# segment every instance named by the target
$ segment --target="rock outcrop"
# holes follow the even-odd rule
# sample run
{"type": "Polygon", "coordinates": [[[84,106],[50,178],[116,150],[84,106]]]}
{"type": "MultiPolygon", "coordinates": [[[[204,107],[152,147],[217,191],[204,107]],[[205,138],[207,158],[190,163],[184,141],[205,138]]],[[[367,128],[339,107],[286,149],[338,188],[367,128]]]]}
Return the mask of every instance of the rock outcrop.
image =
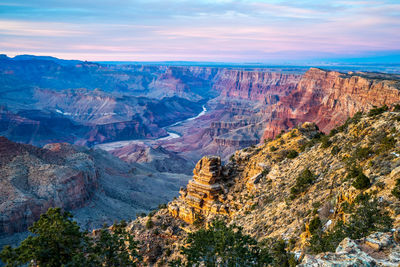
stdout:
{"type": "Polygon", "coordinates": [[[304,267],[308,266],[312,267],[323,266],[341,266],[345,267],[360,266],[400,266],[400,245],[398,237],[400,232],[394,232],[385,233],[377,232],[358,240],[353,240],[349,238],[345,238],[338,246],[334,253],[329,253],[331,252],[315,255],[306,255],[299,266],[304,267]]]}
{"type": "Polygon", "coordinates": [[[224,205],[225,199],[223,194],[227,192],[223,185],[224,175],[220,157],[203,157],[196,165],[195,169],[193,171],[193,180],[190,180],[186,188],[181,188],[180,193],[180,199],[170,204],[168,208],[171,214],[189,223],[194,223],[197,219],[201,219],[202,215],[207,216],[210,214],[229,214],[229,206],[224,205]]]}

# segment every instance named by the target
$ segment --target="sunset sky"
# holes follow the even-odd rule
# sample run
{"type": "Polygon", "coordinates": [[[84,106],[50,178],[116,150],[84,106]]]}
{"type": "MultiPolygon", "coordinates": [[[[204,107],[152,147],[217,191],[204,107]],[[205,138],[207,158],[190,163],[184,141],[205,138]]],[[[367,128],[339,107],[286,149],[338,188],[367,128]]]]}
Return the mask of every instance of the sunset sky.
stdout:
{"type": "Polygon", "coordinates": [[[212,1],[204,0],[145,0],[141,1],[119,0],[114,1],[96,0],[0,0],[0,52],[12,56],[19,54],[49,55],[67,59],[137,61],[204,61],[286,63],[328,60],[339,58],[382,58],[389,63],[400,63],[400,0],[365,0],[361,1],[331,0],[262,1],[252,0],[235,1],[227,0],[212,1]]]}

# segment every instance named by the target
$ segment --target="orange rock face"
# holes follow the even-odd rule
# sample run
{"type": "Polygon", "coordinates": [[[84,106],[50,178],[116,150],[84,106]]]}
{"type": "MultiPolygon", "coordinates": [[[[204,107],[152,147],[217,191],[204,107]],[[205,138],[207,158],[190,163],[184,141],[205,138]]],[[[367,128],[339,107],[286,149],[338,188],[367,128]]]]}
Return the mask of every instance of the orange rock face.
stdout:
{"type": "Polygon", "coordinates": [[[220,157],[204,157],[197,163],[193,173],[193,180],[190,180],[186,188],[182,188],[180,191],[181,196],[178,200],[171,203],[168,208],[170,212],[173,216],[178,217],[189,223],[194,223],[199,216],[203,215],[207,215],[211,213],[218,214],[229,214],[229,208],[223,204],[224,200],[223,198],[224,188],[222,181],[224,176],[220,157]]]}
{"type": "Polygon", "coordinates": [[[349,116],[353,116],[357,111],[366,111],[375,106],[389,105],[395,103],[400,102],[400,82],[388,76],[368,73],[350,73],[346,74],[333,71],[327,71],[315,68],[311,68],[302,78],[295,89],[286,96],[281,98],[279,103],[269,107],[264,111],[269,118],[263,138],[273,137],[281,131],[296,126],[301,123],[307,121],[315,122],[321,130],[325,132],[329,131],[337,125],[343,123],[349,116]]]}

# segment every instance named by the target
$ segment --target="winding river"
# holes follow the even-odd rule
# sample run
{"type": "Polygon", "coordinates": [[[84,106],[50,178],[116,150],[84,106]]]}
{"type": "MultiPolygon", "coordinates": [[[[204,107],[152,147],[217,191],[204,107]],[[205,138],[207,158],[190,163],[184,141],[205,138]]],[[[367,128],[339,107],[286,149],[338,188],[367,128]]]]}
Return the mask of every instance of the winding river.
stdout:
{"type": "Polygon", "coordinates": [[[197,115],[181,121],[179,121],[173,124],[163,127],[163,129],[167,130],[168,136],[163,137],[155,139],[139,139],[123,141],[119,141],[106,143],[95,145],[95,148],[99,148],[107,151],[112,150],[126,146],[131,144],[138,143],[162,141],[169,140],[181,137],[181,135],[177,133],[168,131],[167,128],[177,126],[186,122],[194,120],[204,115],[207,111],[207,110],[204,104],[202,107],[202,111],[197,115]]]}

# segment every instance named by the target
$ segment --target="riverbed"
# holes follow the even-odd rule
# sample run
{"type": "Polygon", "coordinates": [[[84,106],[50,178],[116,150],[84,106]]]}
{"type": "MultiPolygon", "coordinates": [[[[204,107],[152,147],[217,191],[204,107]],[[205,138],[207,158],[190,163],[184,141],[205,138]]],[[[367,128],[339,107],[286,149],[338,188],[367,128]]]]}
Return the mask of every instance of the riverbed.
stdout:
{"type": "Polygon", "coordinates": [[[173,124],[163,127],[167,132],[168,136],[163,137],[155,139],[141,139],[129,140],[112,142],[95,145],[95,148],[99,148],[108,151],[121,148],[129,145],[137,143],[138,144],[142,144],[151,142],[164,141],[173,139],[181,137],[181,135],[175,132],[168,131],[168,128],[180,125],[186,122],[194,120],[206,114],[207,110],[205,106],[205,105],[202,106],[202,110],[200,113],[193,117],[180,121],[177,122],[173,124]]]}

